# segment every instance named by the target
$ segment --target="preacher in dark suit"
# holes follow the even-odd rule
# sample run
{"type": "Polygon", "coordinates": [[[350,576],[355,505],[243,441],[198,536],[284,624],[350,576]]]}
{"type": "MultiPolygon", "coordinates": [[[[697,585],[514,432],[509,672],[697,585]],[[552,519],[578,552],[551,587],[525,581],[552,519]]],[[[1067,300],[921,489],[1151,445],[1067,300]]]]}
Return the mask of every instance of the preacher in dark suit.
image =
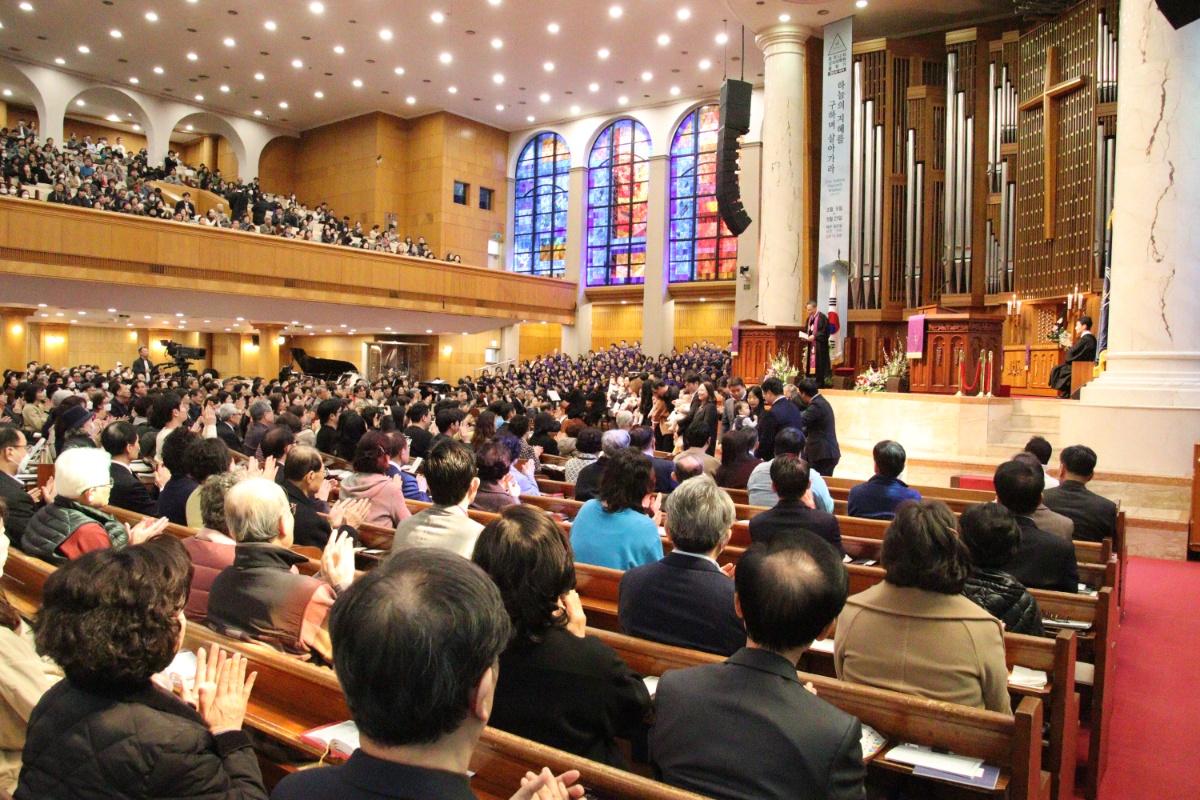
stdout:
{"type": "MultiPolygon", "coordinates": [[[[272,794],[273,800],[374,800],[418,797],[445,800],[474,800],[466,768],[491,712],[498,677],[497,660],[510,638],[511,625],[497,586],[482,570],[457,554],[439,548],[419,547],[395,552],[387,564],[369,572],[342,594],[329,616],[335,667],[363,745],[343,766],[295,772],[280,782],[272,794]],[[404,680],[379,680],[379,675],[404,676],[404,680]]],[[[545,716],[554,717],[552,709],[540,709],[545,716]]],[[[539,777],[554,779],[544,771],[539,777]]]]}
{"type": "Polygon", "coordinates": [[[715,560],[727,543],[736,517],[734,505],[728,493],[718,487],[710,476],[702,475],[682,483],[672,495],[668,504],[665,525],[674,549],[661,560],[626,571],[620,581],[618,614],[621,628],[629,635],[669,645],[729,656],[745,646],[745,628],[735,609],[733,582],[715,560]]]}
{"type": "Polygon", "coordinates": [[[1074,362],[1095,362],[1097,357],[1097,340],[1091,330],[1093,322],[1089,315],[1081,315],[1076,322],[1075,326],[1076,342],[1067,352],[1065,362],[1057,366],[1052,370],[1049,381],[1050,386],[1059,391],[1059,397],[1068,397],[1072,391],[1071,381],[1074,362]]]}
{"type": "Polygon", "coordinates": [[[1041,502],[1044,484],[1044,472],[1020,461],[1009,461],[1000,465],[995,472],[994,483],[998,501],[1013,513],[1021,530],[1021,545],[1015,557],[1002,568],[1027,588],[1077,593],[1079,580],[1077,561],[1073,542],[1039,529],[1029,516],[1036,511],[1041,502]]]}
{"type": "Polygon", "coordinates": [[[110,475],[113,484],[110,494],[109,505],[153,517],[159,516],[157,496],[160,489],[159,480],[164,484],[170,476],[163,467],[155,473],[156,485],[153,491],[149,490],[139,477],[133,474],[130,464],[140,456],[139,440],[132,424],[126,421],[118,421],[110,424],[102,431],[100,445],[111,456],[110,475]]]}
{"type": "Polygon", "coordinates": [[[5,523],[8,537],[11,542],[19,543],[24,535],[27,524],[37,510],[37,503],[28,494],[24,485],[15,478],[21,461],[26,457],[28,445],[25,436],[17,427],[0,427],[0,495],[7,504],[7,515],[5,523]]]}
{"type": "Polygon", "coordinates": [[[857,800],[864,796],[865,768],[862,761],[860,722],[804,689],[795,669],[802,654],[841,612],[848,594],[848,574],[837,552],[812,535],[803,532],[781,535],[768,544],[754,543],[740,559],[736,573],[737,598],[747,631],[747,645],[725,662],[666,672],[660,679],[656,696],[656,723],[651,733],[651,757],[657,776],[668,784],[721,800],[761,800],[765,798],[857,800]]]}
{"type": "Polygon", "coordinates": [[[838,444],[834,411],[826,399],[819,395],[819,387],[813,379],[804,379],[798,386],[800,396],[806,405],[801,426],[806,438],[805,457],[811,467],[823,476],[830,477],[840,460],[840,449],[838,444]]]}
{"type": "Polygon", "coordinates": [[[806,377],[812,377],[816,380],[818,387],[825,385],[825,381],[831,374],[830,350],[829,345],[831,327],[827,314],[817,311],[817,303],[811,300],[806,303],[806,322],[800,338],[805,341],[803,373],[806,377]]]}
{"type": "Polygon", "coordinates": [[[1060,451],[1060,486],[1046,491],[1044,497],[1045,504],[1053,511],[1069,518],[1074,522],[1074,539],[1083,541],[1100,542],[1105,538],[1115,538],[1118,510],[1115,503],[1087,489],[1086,484],[1092,479],[1097,461],[1096,453],[1085,445],[1074,445],[1060,451]]]}
{"type": "Polygon", "coordinates": [[[764,379],[761,388],[765,401],[771,405],[770,409],[761,416],[757,427],[759,435],[759,443],[756,455],[765,461],[771,460],[774,456],[774,445],[776,434],[785,428],[803,429],[801,411],[792,403],[787,401],[784,395],[782,382],[776,377],[764,379]]]}
{"type": "Polygon", "coordinates": [[[795,455],[781,454],[772,460],[770,470],[772,487],[780,499],[775,506],[752,517],[749,521],[749,530],[752,542],[769,542],[781,533],[798,530],[805,530],[818,536],[826,541],[838,551],[844,553],[837,518],[832,514],[809,507],[801,499],[807,491],[810,483],[809,466],[795,455]]]}

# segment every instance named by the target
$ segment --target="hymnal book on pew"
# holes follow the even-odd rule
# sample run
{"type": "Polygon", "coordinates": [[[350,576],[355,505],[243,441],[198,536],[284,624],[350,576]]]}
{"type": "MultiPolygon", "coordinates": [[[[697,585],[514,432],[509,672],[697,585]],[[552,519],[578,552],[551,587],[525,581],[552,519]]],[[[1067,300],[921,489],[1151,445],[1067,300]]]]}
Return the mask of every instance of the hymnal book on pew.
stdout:
{"type": "Polygon", "coordinates": [[[887,739],[869,725],[863,723],[861,726],[861,738],[860,743],[864,762],[869,760],[887,743],[887,739]]]}
{"type": "Polygon", "coordinates": [[[1091,623],[1084,621],[1062,619],[1058,619],[1047,617],[1043,617],[1043,621],[1044,627],[1051,628],[1077,630],[1087,630],[1091,628],[1091,623]]]}
{"type": "Polygon", "coordinates": [[[934,752],[931,748],[910,744],[899,744],[884,755],[885,760],[930,769],[964,778],[975,779],[983,774],[983,759],[934,752]]]}
{"type": "Polygon", "coordinates": [[[359,732],[355,723],[351,720],[312,729],[303,733],[301,739],[311,745],[334,752],[347,757],[359,748],[359,732]]]}
{"type": "Polygon", "coordinates": [[[643,677],[643,681],[652,700],[655,697],[657,686],[659,682],[659,676],[648,675],[643,677]]]}
{"type": "Polygon", "coordinates": [[[824,653],[833,654],[834,652],[835,643],[833,639],[819,639],[814,641],[813,641],[809,648],[811,650],[824,653]]]}
{"type": "Polygon", "coordinates": [[[1009,677],[1009,683],[1027,688],[1038,690],[1045,689],[1048,682],[1048,677],[1046,672],[1038,670],[1034,670],[1022,667],[1015,664],[1009,677]]]}

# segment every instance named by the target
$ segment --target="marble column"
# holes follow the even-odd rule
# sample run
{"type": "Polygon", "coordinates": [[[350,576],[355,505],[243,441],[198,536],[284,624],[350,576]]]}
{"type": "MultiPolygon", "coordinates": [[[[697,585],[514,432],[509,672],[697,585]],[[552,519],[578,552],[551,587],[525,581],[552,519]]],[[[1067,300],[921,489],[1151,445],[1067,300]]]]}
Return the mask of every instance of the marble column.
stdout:
{"type": "Polygon", "coordinates": [[[562,326],[562,342],[561,349],[564,354],[575,357],[591,348],[592,324],[591,304],[586,296],[586,271],[584,267],[585,252],[584,239],[586,235],[587,167],[579,166],[571,168],[569,179],[569,209],[565,256],[566,262],[564,278],[577,283],[576,308],[576,324],[562,326]]]}
{"type": "Polygon", "coordinates": [[[257,375],[269,379],[278,375],[280,368],[280,346],[278,341],[280,332],[283,326],[277,324],[253,323],[259,338],[257,375]]]}
{"type": "Polygon", "coordinates": [[[1200,80],[1200,23],[1173,30],[1152,0],[1123,0],[1120,13],[1119,100],[1107,371],[1081,391],[1082,403],[1066,405],[1062,413],[1062,444],[1084,442],[1098,451],[1101,469],[1190,476],[1193,442],[1200,440],[1200,234],[1195,225],[1195,211],[1200,202],[1200,80]]]}
{"type": "Polygon", "coordinates": [[[521,324],[507,325],[501,329],[500,350],[500,363],[515,360],[519,362],[520,356],[520,344],[521,324]]]}
{"type": "Polygon", "coordinates": [[[661,154],[649,158],[648,219],[645,272],[642,307],[642,352],[654,356],[670,352],[674,338],[674,300],[670,297],[667,269],[667,248],[666,244],[669,214],[668,187],[669,155],[661,154]]]}
{"type": "Polygon", "coordinates": [[[6,308],[0,309],[3,328],[0,334],[0,352],[2,368],[23,371],[27,363],[27,319],[31,313],[29,309],[21,308],[6,308]]]}
{"type": "Polygon", "coordinates": [[[764,114],[763,118],[759,255],[757,283],[757,318],[768,325],[799,326],[802,322],[802,297],[805,254],[803,210],[806,191],[804,161],[807,88],[805,43],[811,34],[809,27],[792,24],[778,24],[761,30],[754,39],[764,55],[764,114]]]}

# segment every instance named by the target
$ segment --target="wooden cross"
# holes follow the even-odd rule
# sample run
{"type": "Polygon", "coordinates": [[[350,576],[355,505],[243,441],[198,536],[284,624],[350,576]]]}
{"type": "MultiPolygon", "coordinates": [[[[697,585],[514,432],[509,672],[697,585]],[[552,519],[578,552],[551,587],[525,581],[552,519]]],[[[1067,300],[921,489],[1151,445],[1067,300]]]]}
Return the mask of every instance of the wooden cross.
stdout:
{"type": "Polygon", "coordinates": [[[1083,76],[1055,83],[1058,71],[1058,46],[1047,47],[1043,91],[1020,104],[1019,109],[1024,112],[1040,106],[1043,110],[1044,182],[1044,238],[1050,240],[1054,238],[1056,199],[1056,179],[1058,136],[1058,100],[1063,96],[1084,87],[1087,79],[1083,76]]]}

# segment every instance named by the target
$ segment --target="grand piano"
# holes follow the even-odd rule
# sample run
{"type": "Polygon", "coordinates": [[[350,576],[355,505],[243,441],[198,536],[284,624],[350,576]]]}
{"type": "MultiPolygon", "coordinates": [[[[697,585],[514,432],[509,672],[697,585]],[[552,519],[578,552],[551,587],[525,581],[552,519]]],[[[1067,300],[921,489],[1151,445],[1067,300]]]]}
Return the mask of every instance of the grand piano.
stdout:
{"type": "Polygon", "coordinates": [[[294,362],[301,373],[317,378],[328,380],[336,379],[347,373],[358,373],[358,367],[351,362],[310,356],[302,349],[293,347],[291,351],[294,362]]]}

